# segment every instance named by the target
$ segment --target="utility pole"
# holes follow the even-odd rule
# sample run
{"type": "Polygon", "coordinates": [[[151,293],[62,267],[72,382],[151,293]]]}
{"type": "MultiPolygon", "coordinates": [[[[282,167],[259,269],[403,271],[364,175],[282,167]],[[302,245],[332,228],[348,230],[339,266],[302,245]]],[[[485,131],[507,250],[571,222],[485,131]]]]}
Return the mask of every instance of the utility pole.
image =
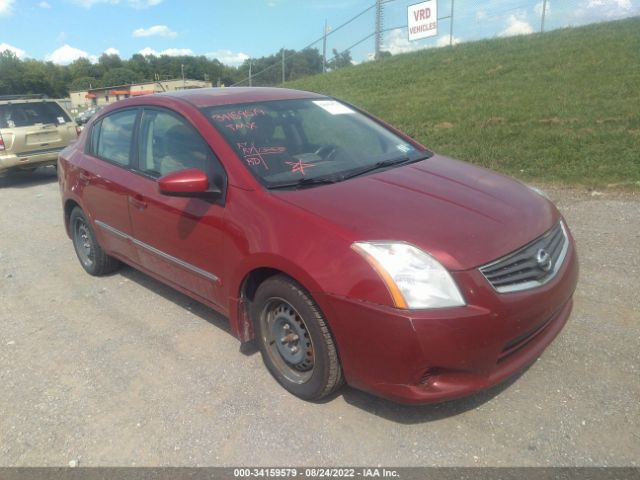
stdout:
{"type": "Polygon", "coordinates": [[[324,72],[325,74],[327,65],[326,66],[327,60],[326,53],[327,35],[328,31],[327,20],[325,19],[324,31],[323,36],[323,74],[324,72]]]}
{"type": "Polygon", "coordinates": [[[185,80],[184,68],[184,64],[181,64],[181,72],[183,83],[183,87],[184,89],[186,85],[185,80]]]}
{"type": "Polygon", "coordinates": [[[546,11],[547,0],[543,0],[542,8],[541,21],[541,33],[544,32],[545,17],[546,11]]]}
{"type": "Polygon", "coordinates": [[[249,62],[249,87],[252,87],[252,63],[250,59],[249,62]]]}
{"type": "Polygon", "coordinates": [[[453,34],[454,14],[454,0],[451,0],[451,4],[450,21],[450,46],[452,46],[453,38],[453,34]]]}
{"type": "Polygon", "coordinates": [[[376,60],[380,58],[382,39],[382,34],[383,12],[382,10],[383,4],[382,0],[376,0],[376,8],[375,31],[375,58],[376,60]]]}
{"type": "Polygon", "coordinates": [[[285,82],[285,50],[283,46],[282,51],[282,84],[286,83],[285,82]]]}

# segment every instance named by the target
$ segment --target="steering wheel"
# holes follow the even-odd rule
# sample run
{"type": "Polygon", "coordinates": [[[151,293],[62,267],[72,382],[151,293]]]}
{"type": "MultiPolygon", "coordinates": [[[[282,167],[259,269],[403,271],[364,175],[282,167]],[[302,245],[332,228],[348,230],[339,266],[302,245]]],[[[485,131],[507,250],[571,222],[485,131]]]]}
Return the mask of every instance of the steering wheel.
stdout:
{"type": "Polygon", "coordinates": [[[314,153],[316,155],[327,161],[334,160],[338,151],[339,147],[333,144],[326,144],[317,149],[314,153]]]}

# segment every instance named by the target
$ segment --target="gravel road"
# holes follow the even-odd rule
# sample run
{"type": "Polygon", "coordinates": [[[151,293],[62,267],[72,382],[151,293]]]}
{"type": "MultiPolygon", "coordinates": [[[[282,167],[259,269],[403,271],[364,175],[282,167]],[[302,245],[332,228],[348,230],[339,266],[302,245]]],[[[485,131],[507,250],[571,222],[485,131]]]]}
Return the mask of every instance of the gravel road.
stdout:
{"type": "Polygon", "coordinates": [[[55,171],[48,167],[32,174],[18,173],[0,180],[0,466],[65,466],[75,459],[82,466],[239,466],[243,465],[534,466],[640,466],[640,194],[570,190],[545,186],[562,211],[577,240],[582,271],[572,316],[562,333],[535,364],[517,378],[501,386],[466,399],[434,406],[402,407],[346,387],[325,403],[306,403],[286,393],[267,373],[257,352],[242,352],[222,316],[129,267],[103,279],[90,277],[81,269],[64,229],[55,171]]]}

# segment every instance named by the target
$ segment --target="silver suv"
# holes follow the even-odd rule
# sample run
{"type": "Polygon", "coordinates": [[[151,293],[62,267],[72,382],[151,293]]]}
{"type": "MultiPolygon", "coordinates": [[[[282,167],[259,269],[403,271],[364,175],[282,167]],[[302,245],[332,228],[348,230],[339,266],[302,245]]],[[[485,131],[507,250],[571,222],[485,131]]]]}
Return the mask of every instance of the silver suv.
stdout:
{"type": "Polygon", "coordinates": [[[65,110],[58,102],[38,96],[0,96],[0,175],[12,169],[32,170],[40,166],[56,164],[58,153],[77,139],[79,132],[76,124],[65,110]]]}

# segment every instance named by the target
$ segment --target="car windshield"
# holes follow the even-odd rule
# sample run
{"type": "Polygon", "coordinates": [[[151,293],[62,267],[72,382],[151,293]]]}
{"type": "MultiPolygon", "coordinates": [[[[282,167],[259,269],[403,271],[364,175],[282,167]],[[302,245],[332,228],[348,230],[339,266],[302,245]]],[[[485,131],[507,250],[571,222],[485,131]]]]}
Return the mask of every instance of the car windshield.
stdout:
{"type": "Polygon", "coordinates": [[[328,99],[300,99],[229,105],[204,108],[203,112],[236,152],[256,178],[268,188],[296,188],[340,181],[377,170],[428,158],[432,153],[417,148],[413,145],[352,108],[335,100],[328,99]]]}
{"type": "Polygon", "coordinates": [[[10,128],[30,126],[40,124],[64,124],[71,121],[67,114],[56,102],[45,102],[13,103],[0,105],[0,128],[10,128]]]}

